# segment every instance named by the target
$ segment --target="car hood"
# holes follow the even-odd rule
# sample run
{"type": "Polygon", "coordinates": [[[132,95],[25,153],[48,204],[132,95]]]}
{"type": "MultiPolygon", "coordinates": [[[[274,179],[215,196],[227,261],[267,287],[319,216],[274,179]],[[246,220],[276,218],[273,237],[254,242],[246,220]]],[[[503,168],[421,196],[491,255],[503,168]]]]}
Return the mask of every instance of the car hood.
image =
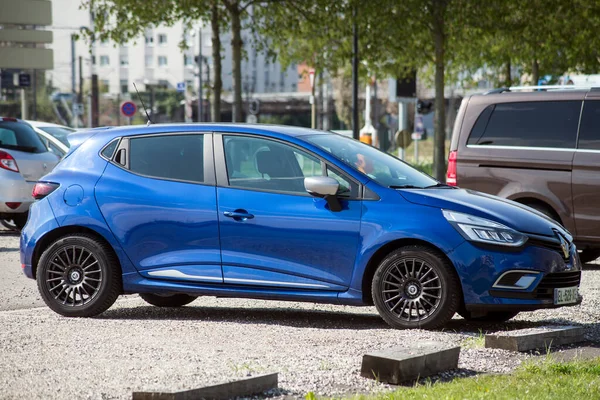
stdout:
{"type": "Polygon", "coordinates": [[[442,188],[438,189],[432,189],[418,190],[399,190],[400,194],[408,201],[416,204],[465,213],[492,220],[501,223],[522,233],[554,237],[557,229],[571,241],[573,237],[560,225],[543,214],[529,207],[510,200],[471,190],[442,188]]]}

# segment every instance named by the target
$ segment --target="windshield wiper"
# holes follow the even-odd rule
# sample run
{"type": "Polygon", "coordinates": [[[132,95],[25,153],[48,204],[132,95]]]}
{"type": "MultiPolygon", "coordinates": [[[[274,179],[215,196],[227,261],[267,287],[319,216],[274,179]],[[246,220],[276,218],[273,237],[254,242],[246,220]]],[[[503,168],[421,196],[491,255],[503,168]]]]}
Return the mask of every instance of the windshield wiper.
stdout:
{"type": "Polygon", "coordinates": [[[438,183],[434,185],[427,186],[423,189],[438,188],[447,188],[456,189],[456,187],[455,186],[451,186],[443,183],[438,182],[438,183]]]}
{"type": "Polygon", "coordinates": [[[422,188],[424,187],[407,184],[405,185],[392,185],[388,186],[389,188],[396,189],[424,189],[422,188]]]}

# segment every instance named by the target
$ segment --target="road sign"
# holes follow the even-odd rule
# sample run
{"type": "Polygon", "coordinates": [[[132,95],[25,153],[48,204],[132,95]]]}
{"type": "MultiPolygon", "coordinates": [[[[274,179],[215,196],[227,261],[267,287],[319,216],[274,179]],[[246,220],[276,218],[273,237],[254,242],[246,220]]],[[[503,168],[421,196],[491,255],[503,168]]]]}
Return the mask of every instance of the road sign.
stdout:
{"type": "Polygon", "coordinates": [[[411,138],[414,140],[421,140],[422,138],[422,133],[416,132],[411,134],[411,138]]]}
{"type": "Polygon", "coordinates": [[[312,67],[309,71],[309,76],[311,88],[312,90],[314,87],[314,81],[315,71],[312,67]]]}
{"type": "Polygon", "coordinates": [[[29,74],[25,74],[21,73],[23,74],[19,74],[19,87],[30,87],[31,83],[31,75],[29,74]]]}
{"type": "Polygon", "coordinates": [[[186,89],[186,83],[184,82],[178,82],[177,85],[176,90],[179,92],[184,92],[186,89]]]}
{"type": "Polygon", "coordinates": [[[251,98],[248,104],[248,113],[253,115],[257,115],[259,113],[260,107],[260,102],[258,99],[254,98],[251,98]]]}
{"type": "Polygon", "coordinates": [[[126,117],[130,118],[134,116],[137,111],[137,107],[136,104],[130,101],[126,101],[121,104],[120,109],[121,113],[126,117]]]}

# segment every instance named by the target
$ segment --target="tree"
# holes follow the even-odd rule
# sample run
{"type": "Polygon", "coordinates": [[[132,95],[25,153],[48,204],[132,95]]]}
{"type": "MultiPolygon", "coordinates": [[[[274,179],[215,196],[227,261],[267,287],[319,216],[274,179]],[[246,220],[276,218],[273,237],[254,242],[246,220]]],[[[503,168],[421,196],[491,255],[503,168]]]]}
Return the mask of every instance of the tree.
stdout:
{"type": "Polygon", "coordinates": [[[212,33],[212,53],[214,69],[214,82],[213,86],[214,98],[211,112],[214,121],[219,121],[221,113],[222,69],[220,33],[226,23],[225,10],[222,3],[228,0],[83,0],[82,6],[90,9],[94,16],[94,32],[87,31],[83,32],[91,39],[98,40],[111,40],[117,43],[124,43],[139,38],[149,26],[162,24],[170,26],[181,20],[186,27],[190,28],[194,22],[199,20],[210,21],[212,33]]]}

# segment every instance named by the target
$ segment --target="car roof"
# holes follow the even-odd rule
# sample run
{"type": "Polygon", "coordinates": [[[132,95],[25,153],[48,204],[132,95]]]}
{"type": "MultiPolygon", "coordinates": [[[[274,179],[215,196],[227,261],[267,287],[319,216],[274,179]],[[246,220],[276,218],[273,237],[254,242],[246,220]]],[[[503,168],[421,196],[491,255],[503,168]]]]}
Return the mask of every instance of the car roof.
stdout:
{"type": "Polygon", "coordinates": [[[82,131],[90,133],[94,131],[94,136],[109,138],[123,136],[130,136],[143,134],[185,132],[209,132],[238,133],[264,135],[297,137],[309,135],[319,135],[328,134],[335,135],[335,133],[307,128],[280,125],[233,123],[172,123],[166,124],[138,125],[115,127],[100,127],[82,131]]]}
{"type": "Polygon", "coordinates": [[[29,124],[34,127],[54,127],[67,128],[72,129],[70,127],[53,123],[51,123],[40,121],[25,120],[24,122],[25,122],[29,124]]]}

